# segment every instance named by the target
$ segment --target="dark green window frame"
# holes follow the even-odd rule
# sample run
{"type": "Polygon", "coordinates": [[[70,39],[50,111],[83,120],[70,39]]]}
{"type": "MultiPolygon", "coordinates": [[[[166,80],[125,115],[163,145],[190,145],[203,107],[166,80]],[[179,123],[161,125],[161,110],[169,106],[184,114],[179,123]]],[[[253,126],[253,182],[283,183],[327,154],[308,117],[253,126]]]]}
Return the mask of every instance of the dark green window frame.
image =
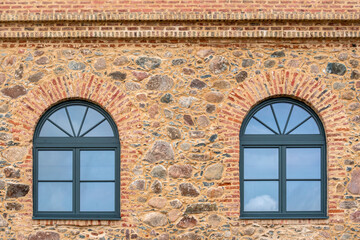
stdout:
{"type": "MultiPolygon", "coordinates": [[[[327,176],[326,153],[326,140],[324,128],[319,118],[310,107],[294,99],[281,97],[273,99],[267,100],[254,107],[248,114],[244,120],[240,132],[240,205],[240,219],[327,219],[327,176]],[[286,183],[293,180],[286,179],[286,148],[321,148],[320,184],[321,188],[320,192],[321,196],[320,205],[321,203],[320,211],[286,211],[286,183]],[[244,185],[245,181],[274,181],[274,179],[244,179],[244,148],[278,148],[279,154],[278,164],[279,168],[278,171],[279,177],[275,180],[279,181],[279,194],[278,199],[279,203],[279,207],[278,211],[244,211],[244,200],[245,190],[244,185]],[[321,134],[298,134],[290,135],[280,134],[276,135],[262,134],[245,134],[246,128],[249,122],[258,111],[271,104],[277,103],[289,103],[299,107],[308,112],[315,121],[321,134]]],[[[293,181],[310,181],[313,179],[297,179],[293,181]]]]}
{"type": "MultiPolygon", "coordinates": [[[[66,101],[53,107],[42,116],[35,130],[33,142],[33,219],[80,219],[103,220],[120,220],[120,142],[117,128],[111,117],[100,107],[89,102],[76,100],[66,101]],[[59,211],[38,211],[38,183],[42,181],[38,178],[39,170],[38,157],[39,151],[50,151],[73,151],[72,174],[72,180],[67,182],[72,182],[72,211],[61,212],[59,211]],[[40,137],[40,132],[45,122],[53,113],[62,108],[76,105],[91,108],[101,114],[110,125],[113,132],[114,137],[84,137],[85,133],[80,136],[80,130],[76,137],[40,137]],[[80,180],[80,150],[103,151],[114,151],[115,158],[114,171],[114,180],[80,180]],[[96,183],[109,182],[113,182],[115,187],[114,194],[114,211],[80,211],[80,182],[91,182],[96,183]]],[[[56,180],[47,180],[43,182],[56,182],[56,180]]],[[[68,111],[66,116],[70,117],[68,111]]],[[[72,125],[71,127],[74,133],[74,129],[72,125]]],[[[82,124],[85,122],[83,118],[82,124]]],[[[58,182],[64,182],[63,180],[58,182]]]]}

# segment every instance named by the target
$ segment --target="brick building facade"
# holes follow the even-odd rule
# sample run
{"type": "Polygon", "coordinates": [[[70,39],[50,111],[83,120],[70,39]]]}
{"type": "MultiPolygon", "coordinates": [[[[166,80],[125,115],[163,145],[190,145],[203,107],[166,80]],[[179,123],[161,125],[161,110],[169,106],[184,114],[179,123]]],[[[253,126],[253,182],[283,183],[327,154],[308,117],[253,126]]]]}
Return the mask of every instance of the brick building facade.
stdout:
{"type": "Polygon", "coordinates": [[[0,168],[0,239],[277,239],[358,239],[360,235],[360,183],[359,152],[360,103],[358,94],[360,87],[359,52],[360,22],[360,2],[341,0],[317,1],[278,0],[270,1],[118,1],[37,1],[17,2],[5,0],[0,3],[0,145],[1,151],[0,168]],[[326,137],[325,170],[325,217],[247,219],[241,218],[240,143],[240,129],[249,112],[260,103],[281,97],[294,100],[307,106],[319,117],[326,137]],[[41,117],[55,106],[74,100],[89,102],[106,111],[117,127],[120,143],[120,219],[78,219],[34,218],[34,160],[34,134],[41,117]]]}

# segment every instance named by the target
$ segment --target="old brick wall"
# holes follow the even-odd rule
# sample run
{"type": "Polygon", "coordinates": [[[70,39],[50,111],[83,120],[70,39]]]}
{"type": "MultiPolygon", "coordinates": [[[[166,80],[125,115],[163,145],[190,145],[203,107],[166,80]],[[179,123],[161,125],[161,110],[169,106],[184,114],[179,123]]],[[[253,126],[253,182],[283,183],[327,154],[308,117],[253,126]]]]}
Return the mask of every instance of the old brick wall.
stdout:
{"type": "Polygon", "coordinates": [[[42,1],[18,3],[13,1],[2,1],[0,7],[0,239],[259,239],[356,239],[360,237],[360,183],[359,150],[360,105],[359,101],[360,71],[358,1],[245,1],[208,1],[205,8],[193,1],[136,1],[89,1],[73,4],[69,1],[42,1]],[[306,103],[318,114],[325,128],[327,145],[327,166],[328,220],[240,220],[239,157],[239,133],[243,119],[254,106],[264,100],[285,95],[306,103]],[[81,220],[32,220],[32,174],[33,170],[32,141],[36,125],[43,113],[56,104],[69,99],[83,99],[99,105],[109,113],[118,127],[121,145],[121,221],[81,220]]]}

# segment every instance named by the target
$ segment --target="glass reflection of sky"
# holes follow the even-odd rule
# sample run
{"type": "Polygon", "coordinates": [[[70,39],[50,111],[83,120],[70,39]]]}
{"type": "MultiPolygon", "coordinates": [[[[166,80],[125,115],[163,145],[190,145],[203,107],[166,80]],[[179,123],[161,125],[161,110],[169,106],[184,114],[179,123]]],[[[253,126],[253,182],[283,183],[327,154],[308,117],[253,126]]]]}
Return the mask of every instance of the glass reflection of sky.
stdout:
{"type": "Polygon", "coordinates": [[[291,107],[292,105],[288,103],[276,103],[272,105],[278,122],[280,128],[283,133],[288,116],[290,112],[291,107]]]}
{"type": "Polygon", "coordinates": [[[247,211],[278,211],[278,181],[244,181],[244,210],[247,211]]]}
{"type": "Polygon", "coordinates": [[[244,148],[244,179],[278,179],[278,148],[244,148]]]}
{"type": "Polygon", "coordinates": [[[72,161],[73,151],[38,151],[38,180],[72,180],[72,173],[73,175],[72,168],[73,164],[72,161]]]}
{"type": "Polygon", "coordinates": [[[73,134],[69,120],[66,113],[65,108],[62,108],[52,114],[49,118],[51,120],[67,132],[68,134],[73,135],[73,134]]]}
{"type": "Polygon", "coordinates": [[[72,182],[38,182],[38,211],[72,211],[72,182]]]}
{"type": "Polygon", "coordinates": [[[114,183],[112,182],[98,183],[100,182],[81,182],[80,185],[80,211],[114,211],[115,193],[114,183]]]}
{"type": "Polygon", "coordinates": [[[321,165],[321,148],[286,148],[286,171],[287,179],[320,179],[321,165]]]}
{"type": "Polygon", "coordinates": [[[76,135],[78,134],[79,130],[80,127],[86,110],[86,107],[84,106],[70,106],[68,107],[67,107],[70,117],[74,130],[76,135]]]}
{"type": "Polygon", "coordinates": [[[271,109],[270,106],[266,106],[256,113],[254,116],[260,120],[273,130],[278,133],[278,129],[271,109]]]}
{"type": "Polygon", "coordinates": [[[288,181],[287,184],[287,211],[321,211],[321,195],[320,191],[321,187],[320,185],[320,181],[288,181]]]}
{"type": "Polygon", "coordinates": [[[80,180],[114,180],[115,172],[115,151],[80,151],[80,180]]]}

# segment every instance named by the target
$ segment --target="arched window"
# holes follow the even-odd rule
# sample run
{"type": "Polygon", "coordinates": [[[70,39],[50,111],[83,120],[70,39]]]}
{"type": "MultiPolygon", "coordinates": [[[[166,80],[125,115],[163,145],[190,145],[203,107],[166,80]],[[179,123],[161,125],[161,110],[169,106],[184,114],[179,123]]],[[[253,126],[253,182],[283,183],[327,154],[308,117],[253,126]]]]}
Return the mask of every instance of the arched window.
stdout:
{"type": "Polygon", "coordinates": [[[67,101],[52,108],[44,114],[37,125],[34,137],[34,149],[33,154],[34,158],[33,185],[34,201],[34,219],[120,219],[120,146],[118,132],[116,126],[109,115],[99,107],[86,101],[67,101]]]}
{"type": "Polygon", "coordinates": [[[288,98],[279,98],[266,101],[253,108],[244,121],[240,133],[240,163],[241,219],[282,218],[326,218],[326,144],[324,130],[320,120],[317,116],[309,107],[302,103],[288,98]]]}

